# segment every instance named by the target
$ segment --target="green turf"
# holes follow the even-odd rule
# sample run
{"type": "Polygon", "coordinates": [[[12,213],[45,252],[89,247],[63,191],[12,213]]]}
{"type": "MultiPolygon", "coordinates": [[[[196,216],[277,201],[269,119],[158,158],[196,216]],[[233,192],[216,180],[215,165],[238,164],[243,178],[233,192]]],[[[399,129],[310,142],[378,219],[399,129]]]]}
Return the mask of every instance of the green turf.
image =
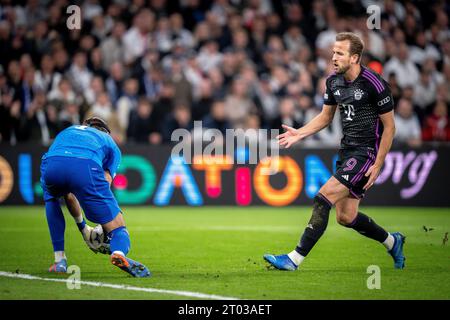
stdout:
{"type": "MultiPolygon", "coordinates": [[[[248,299],[450,299],[450,243],[442,244],[444,233],[450,231],[450,210],[427,208],[363,208],[364,212],[372,217],[389,231],[401,231],[407,236],[405,249],[407,269],[395,271],[392,260],[382,245],[336,224],[333,211],[327,231],[297,272],[268,271],[262,257],[263,253],[285,253],[293,249],[310,215],[310,208],[253,208],[219,207],[190,208],[182,207],[158,208],[146,207],[123,208],[132,242],[132,249],[129,256],[146,264],[154,275],[150,278],[136,280],[109,264],[107,256],[93,253],[87,249],[72,219],[66,213],[66,253],[70,263],[81,267],[81,280],[172,290],[190,291],[248,299]],[[367,268],[371,265],[378,265],[381,270],[381,289],[368,290],[367,285],[367,268]],[[435,229],[425,233],[423,226],[435,229]]],[[[48,278],[63,278],[66,276],[48,274],[46,270],[52,262],[53,256],[43,207],[0,207],[0,247],[2,254],[0,261],[0,271],[16,272],[48,278]]],[[[83,285],[80,290],[68,290],[65,283],[24,280],[0,277],[0,299],[188,299],[177,295],[126,291],[117,289],[100,288],[83,285]]]]}

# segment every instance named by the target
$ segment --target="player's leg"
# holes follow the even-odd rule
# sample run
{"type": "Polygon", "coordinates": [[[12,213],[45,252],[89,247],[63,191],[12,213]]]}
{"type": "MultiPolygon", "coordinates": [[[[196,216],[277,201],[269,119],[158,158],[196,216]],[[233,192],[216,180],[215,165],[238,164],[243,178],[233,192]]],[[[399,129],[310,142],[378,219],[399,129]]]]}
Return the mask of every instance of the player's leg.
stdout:
{"type": "Polygon", "coordinates": [[[339,160],[336,164],[336,170],[334,177],[347,187],[350,193],[349,197],[344,198],[342,203],[336,203],[337,216],[338,222],[356,230],[361,234],[383,243],[388,248],[389,252],[394,259],[396,268],[403,268],[405,258],[403,254],[403,245],[405,237],[399,233],[393,233],[390,235],[370,218],[362,213],[358,212],[359,200],[363,198],[366,191],[364,187],[368,179],[365,175],[367,171],[375,161],[376,157],[371,148],[360,148],[351,150],[341,150],[339,160]]]}
{"type": "Polygon", "coordinates": [[[130,249],[131,243],[130,239],[129,234],[126,228],[124,219],[123,215],[120,211],[113,220],[109,222],[101,225],[107,236],[110,240],[110,249],[112,254],[120,254],[126,256],[130,249]]]}
{"type": "Polygon", "coordinates": [[[63,273],[67,272],[67,259],[65,255],[64,248],[64,243],[65,221],[64,216],[59,203],[59,199],[55,198],[51,198],[45,202],[46,213],[47,221],[49,229],[54,252],[55,263],[49,268],[49,272],[59,272],[63,273]]]}
{"type": "Polygon", "coordinates": [[[397,268],[403,268],[405,259],[402,252],[402,249],[404,238],[401,234],[395,233],[391,234],[377,224],[374,220],[358,210],[359,208],[360,199],[349,197],[336,202],[336,218],[338,223],[344,226],[355,230],[362,235],[379,242],[383,244],[394,259],[396,269],[397,268]]]}
{"type": "Polygon", "coordinates": [[[57,161],[46,159],[41,162],[41,178],[40,180],[45,204],[46,218],[49,230],[54,253],[54,264],[49,269],[50,272],[67,272],[67,259],[64,250],[65,219],[58,198],[64,194],[64,188],[61,187],[61,176],[57,161]]]}
{"type": "Polygon", "coordinates": [[[384,244],[388,250],[392,249],[394,242],[394,238],[374,221],[373,219],[358,211],[360,199],[352,198],[346,198],[336,202],[336,219],[339,224],[355,230],[360,234],[384,244]]]}
{"type": "Polygon", "coordinates": [[[326,230],[329,218],[329,213],[333,204],[349,195],[348,189],[332,176],[322,187],[316,197],[315,195],[312,215],[304,231],[296,248],[287,255],[279,255],[277,256],[269,254],[264,255],[264,259],[279,270],[296,270],[298,266],[308,254],[326,230]]]}
{"type": "Polygon", "coordinates": [[[129,234],[126,228],[122,213],[120,211],[113,220],[107,223],[102,225],[103,229],[108,233],[108,238],[110,239],[111,263],[119,268],[135,277],[147,277],[151,275],[150,272],[146,266],[139,262],[126,257],[130,248],[130,239],[129,234]]]}
{"type": "Polygon", "coordinates": [[[151,275],[148,269],[142,264],[126,257],[129,251],[131,242],[123,217],[122,212],[110,188],[110,185],[106,179],[102,168],[94,162],[86,160],[80,162],[77,166],[77,171],[80,178],[73,183],[73,192],[80,203],[88,220],[101,225],[110,240],[111,262],[120,268],[136,277],[143,277],[151,275]]]}

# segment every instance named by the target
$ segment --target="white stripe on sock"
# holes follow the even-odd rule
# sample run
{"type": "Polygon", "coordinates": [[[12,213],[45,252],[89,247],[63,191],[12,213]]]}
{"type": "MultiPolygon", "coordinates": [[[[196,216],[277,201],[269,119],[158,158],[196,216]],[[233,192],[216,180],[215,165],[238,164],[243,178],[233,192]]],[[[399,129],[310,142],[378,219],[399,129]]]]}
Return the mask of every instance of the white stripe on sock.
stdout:
{"type": "Polygon", "coordinates": [[[305,257],[301,255],[295,250],[294,250],[288,254],[289,258],[298,266],[301,264],[305,257]]]}
{"type": "Polygon", "coordinates": [[[66,259],[65,252],[63,251],[56,251],[54,252],[55,258],[55,262],[57,263],[61,261],[62,259],[66,259]]]}
{"type": "Polygon", "coordinates": [[[389,233],[388,232],[388,237],[386,239],[383,243],[383,244],[386,248],[388,251],[392,250],[393,246],[394,246],[395,240],[393,236],[389,233]]]}

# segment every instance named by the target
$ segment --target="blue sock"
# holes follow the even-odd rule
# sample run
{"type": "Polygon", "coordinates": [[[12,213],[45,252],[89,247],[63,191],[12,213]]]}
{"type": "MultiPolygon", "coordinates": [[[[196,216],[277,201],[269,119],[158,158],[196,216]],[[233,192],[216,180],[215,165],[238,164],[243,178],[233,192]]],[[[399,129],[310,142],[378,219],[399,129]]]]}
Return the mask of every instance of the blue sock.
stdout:
{"type": "Polygon", "coordinates": [[[77,223],[77,224],[79,231],[82,231],[84,228],[86,224],[84,217],[83,220],[81,223],[77,223]]]}
{"type": "Polygon", "coordinates": [[[48,224],[54,251],[64,251],[64,243],[65,221],[64,216],[59,203],[58,199],[53,199],[45,202],[46,214],[48,224]]]}
{"type": "Polygon", "coordinates": [[[127,230],[125,226],[112,230],[108,235],[110,238],[110,249],[112,253],[115,251],[120,251],[124,253],[126,256],[130,249],[130,240],[129,235],[127,230]]]}

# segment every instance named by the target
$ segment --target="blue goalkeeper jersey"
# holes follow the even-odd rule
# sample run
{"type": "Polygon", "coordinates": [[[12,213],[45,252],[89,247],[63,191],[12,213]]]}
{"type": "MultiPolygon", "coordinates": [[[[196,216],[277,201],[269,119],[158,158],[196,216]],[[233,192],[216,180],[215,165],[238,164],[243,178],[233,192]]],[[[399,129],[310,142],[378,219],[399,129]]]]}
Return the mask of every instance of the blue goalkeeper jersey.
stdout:
{"type": "Polygon", "coordinates": [[[56,156],[71,157],[75,158],[90,159],[94,161],[105,170],[108,170],[113,178],[114,178],[121,160],[121,153],[118,147],[111,137],[111,136],[106,133],[91,127],[80,125],[74,125],[60,132],[46,154],[45,153],[41,160],[56,156]]]}

